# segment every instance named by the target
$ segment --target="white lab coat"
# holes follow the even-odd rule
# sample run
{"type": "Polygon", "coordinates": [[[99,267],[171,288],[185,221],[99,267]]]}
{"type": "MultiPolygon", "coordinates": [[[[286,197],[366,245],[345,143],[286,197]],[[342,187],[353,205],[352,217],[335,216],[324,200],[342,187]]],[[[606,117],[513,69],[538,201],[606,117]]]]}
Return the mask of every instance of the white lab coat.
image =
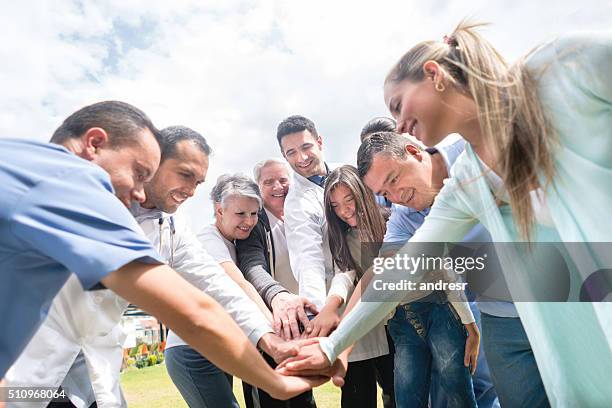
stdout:
{"type": "MultiPolygon", "coordinates": [[[[60,387],[80,350],[84,354],[98,407],[125,407],[120,388],[119,379],[123,351],[122,346],[125,336],[119,324],[129,303],[109,290],[84,291],[73,274],[55,298],[46,320],[17,361],[6,374],[7,386],[35,386],[60,387]]],[[[181,216],[170,216],[158,210],[148,210],[137,206],[131,210],[147,236],[160,253],[182,277],[218,301],[243,330],[252,343],[256,344],[265,333],[272,332],[269,322],[242,290],[207,253],[181,216]]],[[[49,401],[19,403],[18,407],[45,407],[49,401]]],[[[87,400],[86,395],[78,395],[78,399],[87,400]]]]}
{"type": "MultiPolygon", "coordinates": [[[[314,303],[320,311],[325,303],[328,289],[334,276],[333,261],[328,241],[327,225],[324,212],[324,189],[294,171],[293,180],[284,204],[285,232],[291,267],[299,288],[299,294],[314,303]]],[[[328,166],[330,170],[338,166],[328,166]]]]}
{"type": "MultiPolygon", "coordinates": [[[[6,386],[25,387],[59,387],[68,373],[79,352],[82,351],[87,362],[89,375],[98,403],[98,407],[124,407],[119,385],[119,375],[122,359],[122,345],[126,335],[118,324],[128,302],[108,290],[93,291],[89,292],[84,291],[75,275],[72,274],[54,300],[46,319],[21,355],[5,375],[6,386]]],[[[7,407],[46,407],[50,400],[7,404],[7,407]]],[[[81,400],[89,400],[89,396],[81,396],[81,400]]],[[[79,407],[88,406],[85,401],[79,407]]]]}

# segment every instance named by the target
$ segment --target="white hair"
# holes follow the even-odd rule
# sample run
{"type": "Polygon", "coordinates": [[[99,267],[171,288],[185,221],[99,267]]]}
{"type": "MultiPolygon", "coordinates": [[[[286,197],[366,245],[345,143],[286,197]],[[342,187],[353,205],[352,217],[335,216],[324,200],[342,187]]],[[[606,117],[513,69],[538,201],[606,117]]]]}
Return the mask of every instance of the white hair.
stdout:
{"type": "Polygon", "coordinates": [[[251,179],[247,176],[243,174],[238,173],[236,174],[224,174],[220,176],[211,191],[211,198],[214,203],[219,203],[224,209],[228,198],[234,196],[248,197],[257,200],[260,210],[262,207],[263,203],[258,185],[251,179]]]}
{"type": "Polygon", "coordinates": [[[260,182],[261,174],[262,169],[272,164],[278,164],[284,167],[287,171],[288,175],[292,174],[291,173],[291,169],[286,161],[278,158],[273,158],[269,159],[263,160],[254,165],[253,171],[255,181],[258,183],[260,182]]]}

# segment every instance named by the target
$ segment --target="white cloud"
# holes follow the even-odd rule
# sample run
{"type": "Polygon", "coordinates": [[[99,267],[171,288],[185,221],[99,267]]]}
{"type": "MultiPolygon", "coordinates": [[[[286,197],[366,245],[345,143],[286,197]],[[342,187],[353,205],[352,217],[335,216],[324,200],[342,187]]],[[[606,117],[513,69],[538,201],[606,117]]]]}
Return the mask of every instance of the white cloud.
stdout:
{"type": "Polygon", "coordinates": [[[324,138],[328,161],[353,162],[360,128],[370,117],[387,114],[382,99],[382,81],[390,66],[414,43],[427,39],[439,40],[466,14],[494,24],[484,32],[503,54],[512,59],[551,36],[573,29],[602,29],[610,27],[611,5],[605,0],[565,1],[450,1],[408,2],[403,0],[380,2],[311,1],[307,2],[273,1],[187,1],[178,3],[159,0],[131,2],[117,0],[104,2],[13,2],[3,6],[0,28],[3,45],[0,49],[0,86],[4,92],[0,104],[0,136],[5,137],[25,137],[46,140],[64,117],[85,104],[104,99],[120,99],[134,104],[148,113],[159,127],[175,124],[187,125],[205,134],[215,151],[206,185],[184,206],[196,230],[210,219],[211,207],[206,196],[218,174],[239,171],[250,174],[251,166],[260,159],[279,155],[275,137],[276,124],[289,114],[300,113],[313,119],[324,138]]]}

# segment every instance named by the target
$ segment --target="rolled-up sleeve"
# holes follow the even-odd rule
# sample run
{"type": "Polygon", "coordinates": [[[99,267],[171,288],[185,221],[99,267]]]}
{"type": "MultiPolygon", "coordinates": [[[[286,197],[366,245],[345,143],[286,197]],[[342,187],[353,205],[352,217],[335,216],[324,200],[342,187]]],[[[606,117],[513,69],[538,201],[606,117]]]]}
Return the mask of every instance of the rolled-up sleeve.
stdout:
{"type": "Polygon", "coordinates": [[[333,295],[335,295],[339,297],[346,303],[351,293],[355,289],[356,274],[354,270],[343,272],[337,272],[332,280],[328,294],[328,298],[333,295]]]}

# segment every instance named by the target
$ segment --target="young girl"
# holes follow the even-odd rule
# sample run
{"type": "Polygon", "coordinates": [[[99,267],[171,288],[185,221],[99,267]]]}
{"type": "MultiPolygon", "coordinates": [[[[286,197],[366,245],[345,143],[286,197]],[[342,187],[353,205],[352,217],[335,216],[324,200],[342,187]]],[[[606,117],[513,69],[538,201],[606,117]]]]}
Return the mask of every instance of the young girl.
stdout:
{"type": "MultiPolygon", "coordinates": [[[[612,56],[612,36],[608,33],[567,35],[547,44],[509,68],[491,44],[479,35],[474,24],[462,23],[443,40],[420,43],[407,52],[393,68],[385,81],[385,102],[398,122],[398,131],[407,131],[428,145],[433,145],[449,133],[458,132],[469,142],[465,153],[455,164],[452,177],[439,194],[425,222],[410,241],[459,241],[475,223],[482,222],[496,242],[537,241],[563,241],[567,247],[578,272],[572,278],[572,300],[601,300],[609,291],[608,286],[597,295],[587,283],[602,270],[612,267],[612,252],[592,243],[612,241],[612,228],[602,224],[610,212],[612,195],[612,113],[612,84],[608,69],[612,56]]],[[[551,404],[562,405],[566,400],[577,406],[604,406],[612,399],[612,390],[609,386],[609,369],[612,365],[612,303],[583,303],[517,302],[516,306],[533,348],[551,404]]],[[[389,312],[391,304],[362,302],[352,311],[328,340],[322,340],[320,346],[331,362],[345,348],[389,312]]],[[[511,293],[529,290],[533,281],[539,278],[530,268],[515,267],[512,263],[523,259],[500,256],[511,293]]],[[[312,358],[292,367],[315,366],[314,361],[326,361],[312,358]]],[[[312,347],[302,351],[300,358],[317,350],[312,347]]]]}
{"type": "MultiPolygon", "coordinates": [[[[374,195],[361,183],[353,166],[342,166],[329,173],[324,187],[324,205],[328,228],[330,248],[335,263],[340,272],[334,275],[325,305],[318,315],[317,323],[325,326],[336,327],[338,320],[338,311],[348,300],[349,295],[339,281],[349,281],[353,287],[371,264],[377,253],[385,233],[385,220],[374,200],[374,195]],[[367,253],[362,254],[362,243],[368,246],[367,253]]],[[[383,400],[385,408],[394,407],[393,364],[392,342],[388,341],[383,321],[357,343],[349,358],[349,367],[342,391],[342,407],[356,407],[373,408],[377,406],[376,397],[377,393],[376,388],[377,379],[383,391],[383,400]]],[[[315,336],[318,329],[314,326],[315,336]]]]}

